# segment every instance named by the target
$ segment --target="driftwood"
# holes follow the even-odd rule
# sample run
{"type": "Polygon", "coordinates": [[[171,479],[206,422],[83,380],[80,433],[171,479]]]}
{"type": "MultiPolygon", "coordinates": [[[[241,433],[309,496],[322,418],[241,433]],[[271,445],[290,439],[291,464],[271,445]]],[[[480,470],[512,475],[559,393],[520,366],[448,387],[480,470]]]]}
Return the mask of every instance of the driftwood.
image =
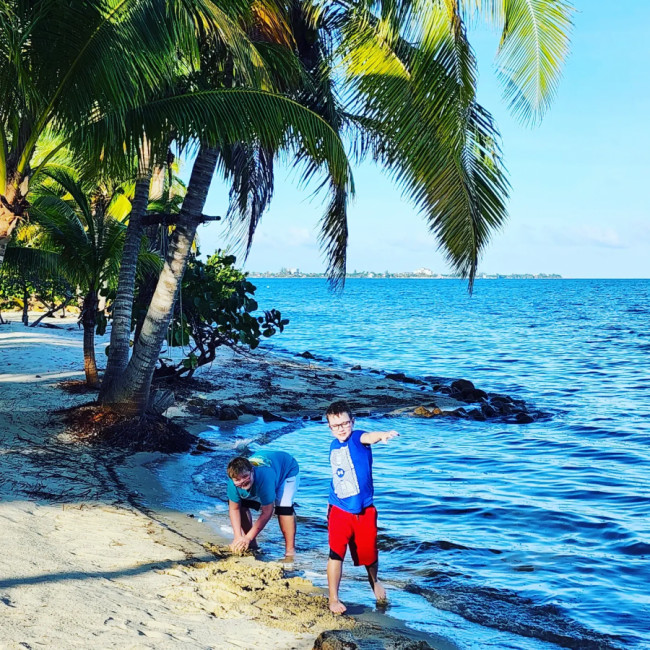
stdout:
{"type": "Polygon", "coordinates": [[[65,308],[72,299],[74,297],[70,295],[66,297],[65,301],[59,305],[52,308],[48,311],[39,317],[35,322],[30,325],[30,327],[34,327],[38,326],[41,321],[46,318],[53,316],[56,312],[65,308]]]}

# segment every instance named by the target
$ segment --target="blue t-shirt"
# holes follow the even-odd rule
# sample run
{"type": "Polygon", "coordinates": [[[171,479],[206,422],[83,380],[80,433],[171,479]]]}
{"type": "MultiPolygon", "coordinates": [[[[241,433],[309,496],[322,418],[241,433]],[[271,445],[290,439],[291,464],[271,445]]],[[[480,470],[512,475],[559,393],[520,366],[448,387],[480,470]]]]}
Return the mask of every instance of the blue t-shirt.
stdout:
{"type": "Polygon", "coordinates": [[[227,486],[227,495],[229,500],[238,503],[243,499],[259,502],[262,506],[275,503],[277,492],[285,480],[298,474],[300,469],[297,462],[289,453],[278,451],[260,451],[248,459],[254,467],[254,482],[249,491],[235,486],[232,479],[228,477],[227,486]]]}
{"type": "Polygon", "coordinates": [[[356,429],[345,442],[341,443],[336,439],[332,441],[330,449],[330,460],[332,471],[332,479],[329,496],[329,503],[349,513],[358,514],[373,503],[374,490],[372,476],[372,453],[370,445],[365,445],[361,443],[360,439],[364,432],[356,429]]]}

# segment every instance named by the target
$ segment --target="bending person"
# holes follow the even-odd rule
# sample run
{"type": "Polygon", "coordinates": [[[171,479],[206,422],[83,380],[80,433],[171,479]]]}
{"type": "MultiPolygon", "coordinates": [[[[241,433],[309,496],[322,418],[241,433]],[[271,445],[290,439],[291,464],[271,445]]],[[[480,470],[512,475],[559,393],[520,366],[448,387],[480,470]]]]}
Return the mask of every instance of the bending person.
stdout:
{"type": "Polygon", "coordinates": [[[257,548],[256,538],[276,512],[278,516],[279,525],[285,541],[285,557],[292,558],[295,554],[295,545],[296,525],[294,509],[294,499],[299,483],[299,467],[297,462],[289,453],[278,451],[260,451],[250,458],[238,457],[231,460],[227,468],[228,479],[227,488],[230,521],[235,536],[229,548],[236,552],[257,548]],[[251,510],[261,511],[259,516],[254,523],[251,510]]]}

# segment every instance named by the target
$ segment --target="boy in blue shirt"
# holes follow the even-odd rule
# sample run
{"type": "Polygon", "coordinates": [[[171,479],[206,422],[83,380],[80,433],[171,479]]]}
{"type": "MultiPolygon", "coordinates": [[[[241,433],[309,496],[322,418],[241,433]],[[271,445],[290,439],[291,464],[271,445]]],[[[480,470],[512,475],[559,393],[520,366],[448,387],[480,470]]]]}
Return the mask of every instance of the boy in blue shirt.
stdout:
{"type": "Polygon", "coordinates": [[[263,450],[250,458],[238,457],[231,460],[227,469],[228,476],[227,489],[230,521],[234,534],[234,539],[230,547],[233,551],[240,552],[250,548],[257,548],[256,538],[271,518],[275,510],[285,541],[285,555],[288,560],[295,555],[295,544],[296,524],[293,504],[299,481],[299,467],[297,461],[287,452],[263,450]],[[261,510],[260,515],[253,524],[251,509],[261,510]]]}
{"type": "Polygon", "coordinates": [[[348,545],[355,566],[365,565],[369,582],[378,603],[386,600],[386,590],[378,579],[377,512],[373,504],[372,453],[370,446],[380,441],[385,443],[399,435],[397,431],[365,432],[353,429],[354,419],[347,401],[336,401],[327,408],[326,417],[335,439],[330,445],[330,460],[332,472],[332,480],[330,488],[328,517],[329,555],[327,571],[329,594],[329,609],[336,614],[342,614],[347,608],[339,599],[339,589],[342,573],[342,565],[348,545]]]}

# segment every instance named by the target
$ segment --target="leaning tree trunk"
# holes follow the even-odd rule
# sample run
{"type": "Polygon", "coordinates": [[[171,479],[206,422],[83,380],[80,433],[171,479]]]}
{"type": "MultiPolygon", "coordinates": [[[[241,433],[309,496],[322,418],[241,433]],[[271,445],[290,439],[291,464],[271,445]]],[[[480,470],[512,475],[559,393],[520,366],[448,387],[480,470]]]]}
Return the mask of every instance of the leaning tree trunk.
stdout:
{"type": "Polygon", "coordinates": [[[218,153],[216,149],[206,146],[201,146],[193,167],[185,198],[158,283],[131,359],[119,385],[116,384],[110,400],[104,401],[119,407],[125,414],[136,415],[144,413],[148,405],[152,378],[163,342],[167,334],[176,295],[189,258],[197,227],[200,221],[212,178],[216,167],[218,153]]]}
{"type": "Polygon", "coordinates": [[[82,308],[83,342],[84,368],[87,386],[91,388],[95,388],[99,386],[99,381],[95,356],[95,336],[96,312],[98,301],[97,293],[91,289],[86,296],[82,308]]]}
{"type": "Polygon", "coordinates": [[[100,403],[112,403],[116,385],[120,380],[129,362],[130,336],[137,264],[143,232],[142,218],[147,208],[151,175],[151,155],[150,144],[145,140],[141,147],[138,162],[138,172],[131,212],[127,228],[122,256],[116,296],[113,307],[113,318],[107,365],[99,396],[100,403]]]}
{"type": "Polygon", "coordinates": [[[23,195],[27,193],[28,181],[20,175],[7,178],[4,189],[0,189],[0,269],[4,262],[6,250],[11,240],[12,234],[27,206],[28,205],[23,195]]]}

